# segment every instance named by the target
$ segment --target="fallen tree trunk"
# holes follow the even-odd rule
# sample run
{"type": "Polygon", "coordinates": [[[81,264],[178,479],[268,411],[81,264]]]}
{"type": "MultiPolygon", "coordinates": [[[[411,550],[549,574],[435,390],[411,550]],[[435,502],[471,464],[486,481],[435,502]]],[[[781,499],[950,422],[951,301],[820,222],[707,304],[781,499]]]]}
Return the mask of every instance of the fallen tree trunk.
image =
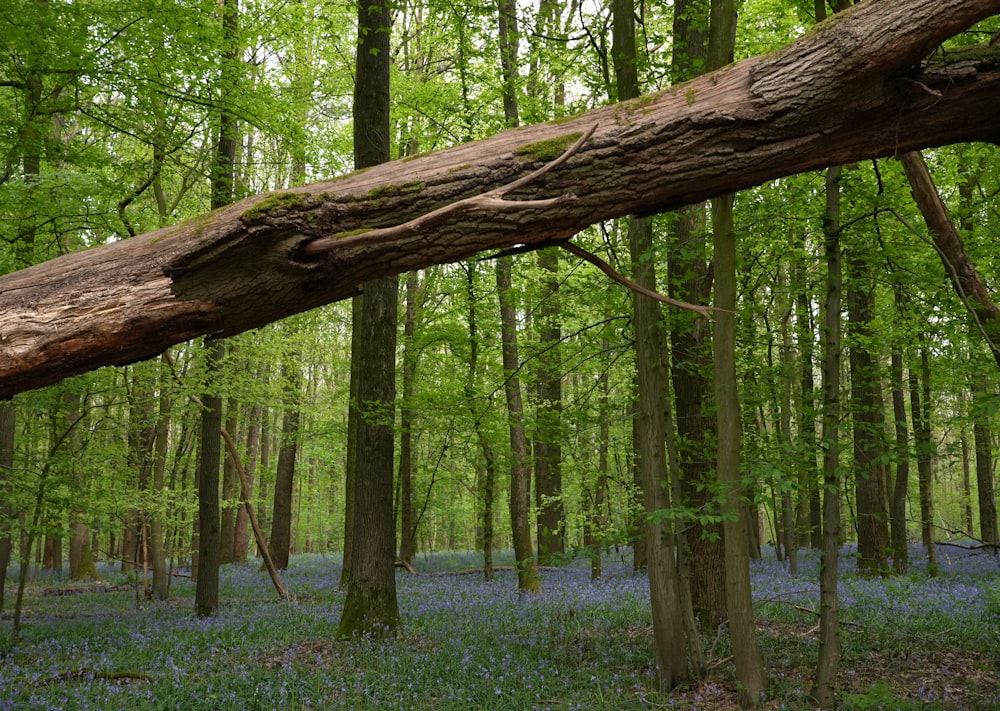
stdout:
{"type": "Polygon", "coordinates": [[[369,279],[466,258],[483,250],[564,240],[594,222],[630,214],[650,214],[796,173],[857,160],[959,142],[1000,140],[1000,61],[993,47],[923,60],[939,43],[1000,10],[1000,0],[902,0],[860,4],[835,16],[783,51],[746,60],[672,89],[582,114],[572,119],[509,130],[488,139],[284,192],[254,197],[185,223],[94,249],[67,255],[0,278],[0,398],[41,386],[90,369],[152,357],[173,344],[204,334],[227,336],[354,294],[369,279]],[[442,206],[500,190],[553,159],[592,128],[592,137],[564,164],[505,194],[436,213],[442,206]]]}

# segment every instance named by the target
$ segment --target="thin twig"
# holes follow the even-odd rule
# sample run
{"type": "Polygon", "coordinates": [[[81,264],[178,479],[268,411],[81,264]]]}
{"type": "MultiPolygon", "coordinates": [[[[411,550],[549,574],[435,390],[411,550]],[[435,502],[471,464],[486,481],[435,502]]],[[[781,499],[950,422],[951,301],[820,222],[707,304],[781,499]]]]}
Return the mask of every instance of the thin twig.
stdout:
{"type": "Polygon", "coordinates": [[[412,234],[439,225],[454,214],[478,209],[507,211],[525,209],[545,209],[576,198],[571,192],[552,199],[514,201],[504,200],[505,195],[535,180],[563,164],[578,151],[596,130],[598,124],[594,124],[559,157],[527,175],[506,185],[488,192],[448,204],[397,226],[369,230],[362,233],[340,238],[334,236],[317,239],[304,247],[304,255],[316,256],[344,247],[398,238],[406,234],[412,234]]]}

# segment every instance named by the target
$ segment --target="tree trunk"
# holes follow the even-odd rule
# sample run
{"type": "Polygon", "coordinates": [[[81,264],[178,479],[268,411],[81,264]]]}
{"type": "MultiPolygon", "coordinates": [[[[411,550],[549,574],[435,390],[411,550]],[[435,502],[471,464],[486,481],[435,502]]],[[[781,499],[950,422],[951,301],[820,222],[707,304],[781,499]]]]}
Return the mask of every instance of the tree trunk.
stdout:
{"type": "MultiPolygon", "coordinates": [[[[223,457],[221,506],[220,541],[220,564],[226,565],[234,562],[234,555],[237,513],[240,508],[240,486],[235,463],[233,457],[223,457]]],[[[227,399],[225,408],[226,416],[225,429],[231,436],[236,437],[239,424],[238,415],[240,405],[238,399],[231,394],[227,399]]],[[[231,353],[235,351],[233,347],[231,353]]]]}
{"type": "MultiPolygon", "coordinates": [[[[654,646],[659,677],[659,689],[665,693],[688,679],[687,654],[688,642],[682,616],[681,598],[676,567],[673,527],[671,521],[649,518],[656,512],[666,509],[669,503],[665,493],[667,480],[666,437],[663,413],[666,373],[661,359],[663,338],[662,321],[658,302],[645,295],[634,294],[633,306],[639,410],[636,454],[642,474],[646,537],[645,549],[652,610],[654,646]]],[[[651,260],[643,258],[652,248],[652,228],[650,219],[636,217],[629,224],[629,239],[634,282],[648,287],[656,282],[651,260]]]]}
{"type": "Polygon", "coordinates": [[[796,284],[796,332],[801,361],[800,366],[798,416],[799,439],[803,457],[800,484],[797,526],[800,543],[818,549],[822,548],[822,514],[817,459],[816,408],[814,376],[814,333],[810,300],[805,281],[804,269],[797,264],[794,271],[796,284]]]}
{"type": "Polygon", "coordinates": [[[857,245],[850,252],[851,280],[847,295],[849,327],[851,338],[849,350],[856,500],[856,518],[858,546],[858,571],[868,575],[881,575],[888,571],[887,551],[889,542],[884,483],[884,431],[883,400],[877,354],[871,350],[878,341],[872,330],[875,304],[874,274],[867,260],[871,245],[857,245]]]}
{"type": "MultiPolygon", "coordinates": [[[[894,343],[890,357],[890,378],[895,426],[895,477],[890,509],[891,539],[891,550],[893,562],[893,572],[901,575],[906,573],[909,567],[906,510],[910,464],[910,450],[903,379],[903,355],[901,346],[894,343]]],[[[896,290],[896,301],[901,307],[903,296],[901,286],[897,281],[896,290]]]]}
{"type": "Polygon", "coordinates": [[[399,559],[411,564],[416,552],[416,525],[412,492],[416,468],[414,449],[414,403],[415,383],[417,360],[416,345],[414,339],[418,310],[419,272],[409,272],[406,277],[405,285],[406,299],[404,330],[403,381],[403,394],[400,413],[399,498],[398,506],[400,513],[400,534],[399,559]]]}
{"type": "MultiPolygon", "coordinates": [[[[152,473],[149,491],[158,498],[165,490],[165,476],[171,412],[173,405],[173,396],[167,384],[163,382],[167,376],[161,373],[160,391],[158,401],[159,409],[155,426],[153,450],[152,473]]],[[[164,515],[165,511],[157,506],[157,511],[150,516],[149,527],[149,548],[153,574],[151,592],[151,598],[162,601],[169,598],[169,579],[165,549],[164,515]]]]}
{"type": "Polygon", "coordinates": [[[917,454],[918,475],[920,502],[920,516],[922,541],[928,556],[928,573],[935,576],[938,571],[935,540],[933,492],[933,462],[935,454],[935,448],[932,437],[930,414],[930,373],[929,356],[925,345],[921,344],[919,357],[921,362],[920,375],[918,379],[915,368],[911,367],[909,380],[912,416],[914,424],[914,436],[917,454]]]}
{"type": "Polygon", "coordinates": [[[1000,544],[1000,534],[998,534],[998,524],[996,498],[994,483],[994,466],[992,450],[992,428],[988,411],[990,399],[980,379],[974,377],[971,386],[973,397],[972,407],[973,411],[973,433],[976,462],[976,474],[980,522],[980,538],[984,543],[994,545],[1000,544]]]}
{"type": "Polygon", "coordinates": [[[738,683],[738,696],[741,707],[754,707],[760,704],[767,688],[767,679],[756,637],[756,626],[751,595],[749,558],[745,524],[747,519],[746,494],[739,467],[741,446],[740,415],[736,369],[736,334],[735,323],[737,282],[736,277],[736,248],[732,217],[732,196],[725,196],[718,201],[713,201],[713,216],[715,285],[714,366],[716,414],[718,437],[718,477],[723,497],[726,607],[738,683]]]}
{"type": "MultiPolygon", "coordinates": [[[[256,405],[251,408],[247,423],[246,454],[247,461],[246,472],[249,487],[252,492],[256,475],[260,449],[263,409],[260,405],[256,405]]],[[[249,552],[250,526],[248,507],[239,505],[237,512],[235,525],[233,558],[235,562],[246,562],[249,552]]],[[[261,383],[267,379],[267,367],[262,367],[260,373],[261,383]]]]}
{"type": "MultiPolygon", "coordinates": [[[[222,399],[217,393],[217,383],[211,383],[207,392],[201,396],[204,408],[201,414],[200,449],[197,474],[198,506],[197,552],[198,556],[195,599],[196,614],[201,617],[214,615],[219,603],[219,552],[220,536],[219,471],[221,460],[222,399]]],[[[218,376],[219,365],[225,354],[225,345],[223,341],[214,341],[205,344],[208,355],[206,366],[210,381],[218,376]]]]}
{"type": "Polygon", "coordinates": [[[273,504],[268,549],[276,569],[287,569],[291,550],[292,508],[300,422],[300,408],[301,374],[298,354],[294,353],[286,356],[282,366],[281,378],[284,395],[284,405],[273,496],[273,504]]]}
{"type": "MultiPolygon", "coordinates": [[[[351,568],[344,608],[336,634],[342,638],[361,633],[380,635],[392,634],[400,623],[395,584],[396,538],[393,513],[394,447],[398,284],[394,275],[365,281],[359,319],[353,321],[352,330],[363,333],[363,339],[352,339],[352,360],[361,364],[356,373],[356,401],[351,405],[357,418],[351,544],[351,568]]],[[[391,6],[378,0],[360,0],[358,7],[358,36],[354,98],[354,156],[356,169],[376,166],[389,160],[390,56],[391,6]]]]}
{"type": "MultiPolygon", "coordinates": [[[[339,586],[341,590],[347,590],[354,567],[353,551],[355,496],[356,488],[358,428],[360,423],[358,388],[360,382],[362,366],[361,359],[352,357],[350,365],[349,397],[347,431],[347,437],[345,445],[344,538],[343,561],[339,586]]],[[[359,295],[352,299],[352,323],[351,346],[352,353],[360,352],[364,338],[364,330],[360,326],[363,320],[363,297],[359,295]],[[352,327],[356,323],[360,327],[352,327]]]]}
{"type": "Polygon", "coordinates": [[[675,89],[582,114],[568,121],[509,130],[485,140],[282,193],[251,198],[198,219],[88,251],[70,254],[0,278],[0,329],[6,337],[0,349],[0,397],[33,388],[103,365],[126,363],[156,355],[170,345],[202,334],[231,335],[331,301],[354,296],[366,280],[469,257],[485,249],[566,239],[593,222],[629,214],[651,214],[786,175],[866,158],[962,141],[1000,140],[993,110],[1000,95],[1000,69],[956,52],[937,52],[932,60],[920,61],[947,38],[1000,10],[1000,0],[900,0],[890,3],[859,3],[786,49],[744,61],[675,89]],[[516,198],[559,199],[554,203],[512,206],[510,201],[480,199],[404,227],[384,230],[470,196],[498,188],[539,168],[590,127],[596,132],[571,160],[517,191],[516,198]]]}
{"type": "Polygon", "coordinates": [[[11,474],[14,462],[14,447],[16,427],[16,407],[12,401],[0,401],[0,503],[0,553],[0,613],[3,613],[4,594],[6,575],[11,559],[15,514],[10,495],[12,479],[11,474]]]}
{"type": "Polygon", "coordinates": [[[476,432],[477,438],[483,457],[480,475],[482,486],[482,546],[484,558],[484,576],[487,581],[493,580],[494,574],[493,563],[495,494],[497,465],[495,452],[488,438],[483,419],[485,415],[478,401],[475,386],[479,372],[478,359],[480,340],[476,307],[477,299],[475,287],[476,261],[470,260],[466,265],[466,275],[469,339],[469,364],[464,392],[476,432]]]}
{"type": "Polygon", "coordinates": [[[505,392],[507,404],[511,454],[510,494],[509,503],[515,560],[518,576],[518,590],[527,593],[539,593],[540,586],[531,538],[530,519],[530,477],[527,440],[525,432],[520,380],[517,375],[520,366],[517,343],[517,320],[511,292],[511,257],[496,259],[496,274],[497,290],[500,306],[502,354],[505,392]]]}
{"type": "Polygon", "coordinates": [[[818,662],[811,695],[822,708],[831,708],[836,704],[835,687],[841,653],[839,637],[838,563],[840,540],[840,420],[841,416],[840,383],[841,361],[842,258],[840,240],[840,183],[841,167],[828,169],[826,181],[827,208],[824,223],[825,249],[827,268],[826,295],[824,305],[823,354],[822,370],[823,388],[822,431],[823,467],[822,540],[820,571],[820,618],[818,662]]]}
{"type": "Polygon", "coordinates": [[[535,432],[534,460],[538,564],[551,566],[565,551],[565,515],[562,497],[561,447],[562,391],[562,377],[558,346],[561,339],[561,314],[558,292],[558,250],[545,248],[537,253],[538,265],[543,274],[541,300],[539,311],[539,350],[537,374],[538,401],[535,432]]]}
{"type": "MultiPolygon", "coordinates": [[[[713,362],[711,331],[705,318],[689,312],[674,314],[670,320],[671,374],[675,403],[681,483],[682,505],[691,510],[716,512],[716,423],[714,414],[712,370],[713,362]]],[[[708,255],[709,231],[705,222],[706,206],[699,205],[678,212],[671,236],[673,242],[668,253],[669,295],[673,298],[697,304],[708,303],[711,297],[713,274],[708,255]]],[[[695,518],[686,521],[682,535],[691,554],[691,595],[696,616],[703,630],[713,630],[726,618],[723,528],[720,523],[703,524],[695,518]]],[[[686,0],[675,7],[673,35],[676,46],[672,60],[673,81],[678,84],[704,72],[708,61],[709,0],[686,0]]]]}

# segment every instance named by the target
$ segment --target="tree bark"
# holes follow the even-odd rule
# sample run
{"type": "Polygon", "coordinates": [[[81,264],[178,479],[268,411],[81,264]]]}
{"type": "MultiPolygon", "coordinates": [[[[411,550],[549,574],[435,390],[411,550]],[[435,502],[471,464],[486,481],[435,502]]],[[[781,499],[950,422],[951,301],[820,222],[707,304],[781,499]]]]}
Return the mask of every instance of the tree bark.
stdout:
{"type": "Polygon", "coordinates": [[[914,437],[917,449],[918,480],[920,505],[921,538],[928,556],[928,573],[935,576],[938,572],[935,537],[933,493],[933,463],[936,452],[931,430],[930,377],[930,367],[929,356],[926,345],[921,343],[919,356],[921,365],[919,379],[915,369],[911,367],[909,380],[910,388],[912,417],[914,424],[914,437]]]}
{"type": "Polygon", "coordinates": [[[539,565],[552,565],[565,551],[565,513],[562,497],[561,442],[563,435],[561,430],[562,412],[562,376],[560,364],[559,345],[561,338],[561,313],[558,290],[558,250],[546,249],[537,252],[538,266],[543,275],[541,301],[538,317],[539,325],[539,349],[537,375],[538,400],[533,452],[535,481],[537,558],[539,565]]]}
{"type": "Polygon", "coordinates": [[[399,498],[398,502],[400,538],[398,559],[411,564],[416,553],[416,521],[413,500],[413,484],[417,468],[414,450],[414,397],[418,355],[414,338],[418,316],[418,303],[420,289],[418,272],[411,272],[406,275],[405,286],[406,301],[405,310],[402,385],[403,395],[400,410],[400,448],[398,477],[399,481],[399,498]]]}
{"type": "MultiPolygon", "coordinates": [[[[352,390],[356,395],[349,415],[356,418],[351,546],[351,566],[344,607],[336,635],[343,637],[359,634],[392,635],[400,622],[395,581],[396,536],[393,506],[398,282],[393,272],[364,280],[364,294],[351,326],[355,336],[362,332],[362,340],[352,336],[352,361],[360,361],[360,367],[352,372],[352,390]]],[[[361,0],[358,5],[358,36],[353,116],[354,156],[356,169],[378,166],[389,159],[390,49],[392,14],[390,6],[381,0],[361,0]]]]}
{"type": "Polygon", "coordinates": [[[994,484],[994,464],[992,450],[992,428],[987,408],[989,397],[981,380],[974,377],[971,383],[973,418],[973,433],[976,462],[976,476],[978,491],[978,506],[980,517],[980,538],[985,544],[997,545],[1000,541],[1000,535],[998,531],[997,502],[994,484]]]}
{"type": "Polygon", "coordinates": [[[875,284],[874,269],[867,259],[872,252],[872,244],[857,244],[845,252],[851,256],[847,261],[851,269],[851,284],[847,291],[848,311],[848,330],[851,336],[849,351],[850,384],[853,431],[858,553],[858,571],[868,575],[888,573],[887,551],[889,543],[883,454],[885,449],[884,409],[878,353],[872,352],[878,341],[872,327],[875,307],[875,284]]]}
{"type": "Polygon", "coordinates": [[[945,39],[1000,10],[1000,0],[901,0],[890,3],[861,3],[830,20],[784,50],[752,58],[660,93],[585,113],[567,121],[508,130],[492,138],[281,193],[254,197],[182,224],[57,259],[0,278],[0,298],[6,306],[0,317],[0,396],[7,396],[103,365],[127,363],[154,356],[169,346],[201,334],[231,335],[316,306],[355,295],[365,280],[461,259],[487,249],[565,239],[594,222],[628,214],[650,214],[795,173],[867,158],[963,141],[1000,140],[995,108],[1000,92],[1000,68],[984,53],[936,53],[933,61],[920,62],[945,39]],[[592,140],[567,163],[518,191],[514,198],[559,198],[559,202],[514,207],[508,202],[473,203],[408,227],[384,230],[463,198],[503,186],[551,159],[578,134],[596,126],[592,140]]]}
{"type": "MultiPolygon", "coordinates": [[[[214,614],[219,602],[219,550],[220,538],[219,469],[221,461],[222,398],[213,392],[206,392],[201,398],[204,407],[201,418],[200,447],[197,476],[198,504],[197,552],[198,557],[195,598],[195,608],[198,616],[210,616],[214,614]]],[[[205,344],[208,357],[207,368],[211,377],[217,376],[219,364],[225,353],[225,345],[222,340],[205,344]]],[[[215,390],[215,384],[210,384],[210,389],[215,390]]]]}
{"type": "MultiPolygon", "coordinates": [[[[907,572],[909,565],[907,538],[906,508],[911,454],[905,404],[905,394],[903,380],[903,354],[901,345],[893,344],[890,356],[890,380],[895,428],[895,442],[894,449],[895,475],[890,506],[890,539],[894,573],[902,575],[907,572]]],[[[904,298],[900,283],[895,283],[896,300],[901,312],[904,298]]]]}
{"type": "Polygon", "coordinates": [[[511,452],[511,466],[509,504],[514,552],[518,577],[518,589],[523,592],[536,593],[541,589],[532,546],[530,524],[530,474],[520,380],[517,374],[520,365],[517,346],[516,315],[511,292],[511,257],[504,257],[496,261],[496,275],[497,291],[500,304],[502,355],[511,452]]]}
{"type": "Polygon", "coordinates": [[[287,569],[291,550],[292,505],[300,423],[300,404],[301,378],[297,354],[289,354],[283,364],[281,377],[284,394],[284,404],[274,488],[271,527],[268,549],[277,569],[287,569]]]}
{"type": "Polygon", "coordinates": [[[835,686],[841,653],[839,635],[838,563],[840,539],[840,505],[841,489],[840,466],[840,420],[842,407],[840,397],[840,377],[842,354],[841,336],[842,282],[842,256],[840,240],[840,166],[834,166],[827,172],[826,183],[827,212],[824,221],[825,248],[827,272],[824,318],[822,366],[823,403],[821,445],[823,453],[822,539],[820,573],[820,620],[818,661],[811,694],[822,708],[829,708],[835,705],[835,686]]]}
{"type": "Polygon", "coordinates": [[[0,499],[4,503],[0,503],[0,614],[3,610],[6,577],[11,557],[13,524],[15,513],[11,500],[12,471],[14,462],[14,447],[16,427],[16,409],[13,401],[0,402],[0,499]]]}

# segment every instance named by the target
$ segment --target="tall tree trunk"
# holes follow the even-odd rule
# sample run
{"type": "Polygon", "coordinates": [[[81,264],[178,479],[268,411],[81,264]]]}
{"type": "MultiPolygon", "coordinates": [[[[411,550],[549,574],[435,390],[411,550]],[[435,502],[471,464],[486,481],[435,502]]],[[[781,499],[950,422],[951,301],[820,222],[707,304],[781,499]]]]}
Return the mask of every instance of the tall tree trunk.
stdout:
{"type": "Polygon", "coordinates": [[[291,551],[292,509],[300,424],[301,372],[298,352],[287,355],[282,365],[281,377],[284,399],[278,458],[274,487],[271,523],[271,533],[268,544],[268,549],[276,569],[287,569],[291,551]]]}
{"type": "Polygon", "coordinates": [[[16,427],[16,408],[12,400],[0,401],[0,613],[3,613],[4,593],[7,572],[11,559],[15,514],[11,498],[12,471],[14,463],[14,450],[16,427]]]}
{"type": "Polygon", "coordinates": [[[214,615],[219,603],[220,488],[219,473],[221,461],[221,433],[223,421],[222,400],[217,393],[219,369],[225,354],[225,343],[221,341],[209,341],[205,346],[207,353],[206,369],[208,373],[209,389],[200,397],[204,407],[201,414],[200,446],[197,477],[198,502],[197,553],[198,557],[195,602],[196,615],[203,617],[214,615]]]}
{"type": "MultiPolygon", "coordinates": [[[[672,314],[670,323],[671,373],[675,403],[683,505],[690,510],[709,511],[716,507],[716,421],[713,412],[713,356],[711,332],[706,319],[689,312],[672,314]]],[[[709,303],[712,287],[712,269],[707,255],[709,235],[705,220],[705,205],[697,205],[677,212],[668,259],[669,279],[668,293],[673,298],[697,304],[709,303]]],[[[696,615],[704,630],[714,629],[726,618],[723,528],[719,523],[702,524],[699,520],[690,520],[682,534],[691,553],[691,592],[696,615]]],[[[707,0],[683,0],[675,4],[673,31],[672,81],[679,84],[705,72],[707,68],[711,3],[707,0]]]]}
{"type": "MultiPolygon", "coordinates": [[[[343,591],[348,588],[354,567],[354,560],[353,556],[355,497],[356,492],[358,431],[360,420],[358,389],[362,375],[362,363],[360,358],[353,357],[353,353],[360,353],[364,342],[364,332],[362,328],[352,326],[351,343],[352,356],[350,366],[349,397],[347,432],[345,447],[345,496],[343,561],[339,586],[343,591]]],[[[352,298],[352,324],[360,325],[363,320],[363,294],[352,298]]]]}
{"type": "MultiPolygon", "coordinates": [[[[393,513],[393,488],[396,375],[395,371],[398,311],[398,282],[394,276],[364,283],[360,319],[353,322],[352,329],[365,334],[358,350],[353,347],[359,341],[352,338],[352,359],[362,362],[357,372],[356,399],[351,410],[357,419],[351,542],[351,568],[344,608],[336,635],[346,637],[360,633],[391,634],[400,623],[394,570],[396,542],[393,513]]],[[[353,111],[355,167],[361,170],[390,160],[389,122],[392,7],[379,0],[360,0],[358,7],[358,35],[353,111]]]]}
{"type": "Polygon", "coordinates": [[[976,473],[980,529],[980,538],[984,543],[994,545],[1000,544],[1000,533],[998,527],[996,496],[994,484],[994,465],[992,449],[992,428],[988,408],[990,399],[981,380],[973,376],[971,385],[973,418],[973,435],[976,460],[976,473]]]}
{"type": "MultiPolygon", "coordinates": [[[[739,684],[738,697],[741,707],[754,707],[760,704],[767,689],[767,679],[757,641],[751,594],[749,557],[745,524],[748,514],[745,502],[747,496],[740,471],[741,431],[736,369],[736,249],[732,215],[732,195],[727,195],[713,203],[715,286],[714,366],[718,451],[717,471],[723,497],[726,607],[737,677],[739,684]]],[[[723,13],[734,16],[734,6],[727,0],[728,4],[723,13]]],[[[713,0],[713,27],[716,21],[715,4],[713,0]]]]}
{"type": "Polygon", "coordinates": [[[419,272],[409,272],[406,277],[405,286],[406,297],[404,331],[404,345],[402,382],[403,394],[400,412],[399,496],[400,526],[399,559],[411,564],[416,552],[416,524],[413,497],[413,483],[417,467],[414,452],[414,402],[417,359],[415,333],[418,316],[419,284],[419,272]]]}
{"type": "Polygon", "coordinates": [[[822,539],[820,571],[820,618],[818,662],[811,694],[822,708],[832,708],[836,702],[835,687],[841,654],[839,632],[838,561],[841,531],[840,499],[841,495],[840,466],[840,422],[841,414],[840,383],[841,361],[842,257],[840,241],[840,166],[827,170],[826,183],[827,208],[824,223],[825,249],[827,268],[826,295],[823,307],[824,315],[822,375],[823,392],[822,431],[823,470],[822,539]]]}
{"type": "Polygon", "coordinates": [[[534,449],[534,462],[538,561],[540,565],[550,565],[565,552],[565,515],[562,497],[561,449],[562,379],[559,346],[561,338],[561,311],[558,293],[558,249],[544,249],[537,253],[538,265],[543,275],[539,317],[538,396],[534,449]]]}
{"type": "Polygon", "coordinates": [[[477,300],[475,285],[477,261],[469,261],[466,265],[466,291],[468,311],[469,342],[470,346],[468,369],[464,392],[476,432],[477,440],[482,453],[482,463],[478,478],[481,482],[483,507],[481,512],[482,546],[484,558],[484,576],[487,581],[493,580],[494,574],[493,561],[496,472],[497,468],[496,454],[488,438],[483,420],[486,407],[480,408],[475,387],[479,371],[478,360],[480,341],[476,304],[477,300]]]}
{"type": "Polygon", "coordinates": [[[530,476],[527,438],[525,432],[520,380],[517,374],[520,366],[517,341],[517,322],[513,299],[511,281],[511,258],[505,257],[496,260],[496,279],[498,296],[500,304],[502,356],[511,451],[511,478],[509,502],[515,560],[518,576],[518,588],[520,592],[535,593],[541,589],[531,539],[530,520],[530,476]]]}
{"type": "MultiPolygon", "coordinates": [[[[525,431],[520,379],[517,374],[520,368],[517,338],[517,322],[511,289],[512,259],[506,257],[496,260],[496,278],[501,320],[501,337],[505,395],[507,403],[509,433],[511,449],[511,473],[509,503],[514,551],[518,577],[518,589],[523,592],[534,593],[540,590],[537,566],[532,548],[530,524],[530,476],[527,439],[525,431]]],[[[519,111],[517,91],[517,65],[519,34],[517,19],[517,6],[515,0],[499,0],[498,5],[498,27],[505,121],[509,127],[519,125],[519,111]]]]}
{"type": "MultiPolygon", "coordinates": [[[[213,615],[218,605],[219,590],[220,516],[219,468],[221,461],[222,399],[216,393],[207,393],[202,399],[205,406],[201,423],[201,446],[198,470],[199,513],[198,518],[198,569],[195,599],[196,613],[200,616],[213,615]]],[[[211,207],[218,210],[232,202],[235,170],[236,136],[236,117],[225,108],[237,92],[237,64],[240,58],[238,30],[239,12],[239,0],[221,0],[222,43],[219,94],[219,131],[212,162],[211,177],[211,207]]],[[[205,344],[209,350],[208,369],[216,372],[225,353],[225,345],[221,340],[205,344]]]]}
{"type": "MultiPolygon", "coordinates": [[[[93,554],[90,527],[87,521],[88,517],[83,507],[76,505],[71,508],[70,519],[69,575],[71,580],[100,580],[93,554]]],[[[64,405],[66,409],[64,427],[69,433],[66,438],[65,445],[70,456],[72,481],[78,496],[86,490],[87,478],[79,469],[76,463],[77,457],[85,445],[81,428],[77,424],[81,417],[85,404],[81,395],[77,393],[67,392],[64,396],[64,405]]],[[[144,481],[140,476],[139,486],[143,487],[149,479],[144,481]]],[[[152,407],[151,400],[146,407],[152,407]]]]}
{"type": "Polygon", "coordinates": [[[909,379],[912,416],[917,456],[922,541],[928,556],[928,573],[935,576],[938,572],[934,525],[933,480],[933,462],[935,455],[935,449],[932,437],[930,414],[930,368],[928,350],[921,340],[919,356],[921,363],[919,379],[915,368],[911,366],[909,379]]]}
{"type": "MultiPolygon", "coordinates": [[[[638,464],[643,476],[643,495],[646,517],[646,543],[647,569],[651,598],[654,642],[660,690],[665,692],[688,680],[687,652],[688,640],[682,616],[681,597],[676,566],[673,528],[669,520],[662,521],[652,517],[655,512],[666,509],[669,503],[666,496],[668,479],[665,446],[666,439],[663,412],[665,374],[662,359],[662,318],[657,301],[636,293],[633,298],[633,327],[635,332],[638,397],[639,401],[637,451],[638,464]]],[[[649,219],[633,218],[629,225],[629,240],[635,282],[648,288],[656,287],[652,261],[645,258],[652,248],[652,227],[649,219]]]]}
{"type": "Polygon", "coordinates": [[[962,513],[963,530],[971,537],[974,526],[974,521],[972,503],[971,472],[971,460],[969,442],[969,435],[967,427],[962,426],[960,434],[961,444],[962,468],[962,513]]]}
{"type": "Polygon", "coordinates": [[[849,350],[853,431],[858,551],[858,571],[868,575],[881,575],[888,571],[887,552],[889,541],[884,482],[884,419],[878,356],[872,349],[878,341],[872,329],[875,304],[874,276],[868,259],[869,245],[858,245],[850,250],[851,278],[847,296],[849,328],[852,337],[849,350]]]}
{"type": "MultiPolygon", "coordinates": [[[[246,468],[247,482],[251,493],[256,479],[257,466],[260,455],[261,436],[263,409],[260,405],[254,405],[250,411],[247,424],[246,453],[247,463],[246,468]]],[[[235,562],[246,562],[249,552],[250,526],[248,507],[239,505],[237,512],[235,524],[233,558],[235,562]]],[[[263,382],[267,377],[267,368],[263,367],[260,373],[260,378],[263,382]]]]}
{"type": "MultiPolygon", "coordinates": [[[[155,424],[150,492],[155,497],[160,497],[165,490],[167,455],[169,440],[171,411],[173,406],[173,395],[166,381],[166,375],[161,372],[158,402],[159,408],[155,424]]],[[[149,526],[149,548],[153,575],[150,595],[155,600],[163,601],[169,598],[169,578],[165,548],[164,513],[160,506],[150,515],[149,526]]]]}
{"type": "Polygon", "coordinates": [[[797,514],[797,528],[800,543],[818,549],[822,547],[822,515],[817,458],[816,409],[814,375],[814,334],[810,301],[803,268],[797,264],[794,270],[796,286],[796,333],[800,356],[800,371],[798,401],[798,431],[802,457],[802,473],[800,478],[799,503],[797,514]]]}
{"type": "MultiPolygon", "coordinates": [[[[780,329],[781,340],[780,353],[780,395],[778,399],[778,412],[779,452],[784,452],[788,461],[794,461],[794,447],[792,439],[792,395],[794,376],[794,358],[790,322],[792,314],[792,305],[789,297],[791,293],[785,283],[783,269],[779,267],[775,285],[776,291],[783,292],[780,313],[781,322],[780,329]]],[[[796,534],[795,519],[796,508],[793,502],[793,491],[789,481],[782,489],[781,515],[782,519],[782,537],[791,576],[798,576],[798,538],[796,534]]]]}
{"type": "MultiPolygon", "coordinates": [[[[664,324],[658,301],[644,295],[633,294],[633,327],[635,335],[637,400],[639,408],[636,432],[636,454],[641,475],[645,520],[645,551],[652,609],[654,649],[661,691],[668,691],[689,678],[687,659],[688,641],[683,619],[672,522],[651,517],[669,505],[669,482],[666,451],[667,374],[663,357],[664,324]]],[[[635,98],[640,92],[637,64],[634,0],[616,0],[613,4],[613,42],[612,51],[619,101],[635,98]]],[[[627,224],[633,281],[655,292],[657,285],[653,259],[653,234],[651,218],[632,217],[627,224]]]]}
{"type": "MultiPolygon", "coordinates": [[[[890,507],[891,541],[891,550],[893,562],[893,573],[904,575],[909,567],[906,512],[910,463],[910,447],[906,413],[903,374],[903,355],[901,345],[893,343],[890,359],[890,379],[895,427],[895,477],[890,507]]],[[[900,285],[896,285],[896,304],[902,306],[903,293],[900,285]]]]}
{"type": "MultiPolygon", "coordinates": [[[[608,369],[605,365],[599,380],[600,397],[598,407],[599,432],[597,481],[593,482],[589,500],[591,505],[585,523],[584,546],[589,550],[591,561],[591,580],[599,580],[602,576],[602,560],[605,548],[605,539],[609,522],[605,509],[608,496],[608,485],[611,409],[608,369]]],[[[609,351],[609,345],[606,341],[602,343],[602,350],[609,351]]]]}
{"type": "MultiPolygon", "coordinates": [[[[234,555],[237,511],[241,509],[239,491],[240,486],[234,458],[230,456],[224,456],[223,462],[221,505],[220,544],[220,564],[225,565],[234,563],[234,555]]],[[[225,407],[226,416],[225,429],[232,437],[236,438],[239,424],[238,412],[240,407],[239,400],[233,395],[229,395],[225,407]]],[[[230,355],[235,351],[235,347],[231,346],[230,355]]]]}

